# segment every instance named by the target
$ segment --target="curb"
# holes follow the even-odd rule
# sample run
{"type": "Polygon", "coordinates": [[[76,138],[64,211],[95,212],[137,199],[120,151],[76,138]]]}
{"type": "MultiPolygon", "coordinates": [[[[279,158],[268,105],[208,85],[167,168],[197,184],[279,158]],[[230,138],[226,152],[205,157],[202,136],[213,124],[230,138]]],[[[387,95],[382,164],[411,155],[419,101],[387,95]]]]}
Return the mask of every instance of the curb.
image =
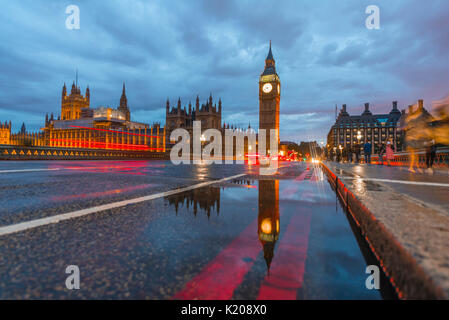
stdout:
{"type": "Polygon", "coordinates": [[[346,210],[360,229],[362,235],[365,239],[371,250],[379,262],[380,266],[392,285],[400,299],[409,299],[413,300],[430,299],[448,299],[446,293],[438,286],[434,282],[426,273],[418,263],[387,229],[363,204],[325,164],[321,163],[324,170],[339,197],[342,201],[346,210]]]}

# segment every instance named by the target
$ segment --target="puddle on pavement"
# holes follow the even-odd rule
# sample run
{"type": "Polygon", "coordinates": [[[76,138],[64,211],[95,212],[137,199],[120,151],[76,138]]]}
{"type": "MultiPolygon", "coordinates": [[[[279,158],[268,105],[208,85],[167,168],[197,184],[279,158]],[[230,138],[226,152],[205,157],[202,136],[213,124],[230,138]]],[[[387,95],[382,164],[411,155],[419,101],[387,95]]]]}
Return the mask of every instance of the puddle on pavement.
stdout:
{"type": "Polygon", "coordinates": [[[176,217],[183,217],[184,221],[195,219],[195,224],[186,223],[188,228],[200,238],[208,239],[207,246],[218,247],[214,258],[194,273],[195,275],[183,285],[183,289],[176,294],[174,298],[187,299],[369,299],[395,298],[391,288],[383,275],[381,279],[381,290],[367,290],[365,283],[367,277],[366,266],[376,262],[356,227],[352,225],[328,182],[319,168],[306,173],[302,179],[278,180],[237,180],[220,185],[198,189],[165,198],[165,203],[175,208],[176,217]]]}

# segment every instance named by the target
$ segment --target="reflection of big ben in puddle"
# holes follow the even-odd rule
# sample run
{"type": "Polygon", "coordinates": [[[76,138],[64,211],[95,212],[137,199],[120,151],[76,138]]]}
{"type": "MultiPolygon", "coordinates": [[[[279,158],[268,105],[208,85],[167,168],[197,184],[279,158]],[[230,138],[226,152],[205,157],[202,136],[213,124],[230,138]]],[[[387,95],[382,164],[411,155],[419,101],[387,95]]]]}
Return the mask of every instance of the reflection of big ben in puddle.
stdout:
{"type": "Polygon", "coordinates": [[[270,267],[274,254],[275,243],[278,239],[280,229],[279,226],[279,180],[259,180],[258,217],[258,235],[263,247],[265,261],[269,272],[270,267]]]}

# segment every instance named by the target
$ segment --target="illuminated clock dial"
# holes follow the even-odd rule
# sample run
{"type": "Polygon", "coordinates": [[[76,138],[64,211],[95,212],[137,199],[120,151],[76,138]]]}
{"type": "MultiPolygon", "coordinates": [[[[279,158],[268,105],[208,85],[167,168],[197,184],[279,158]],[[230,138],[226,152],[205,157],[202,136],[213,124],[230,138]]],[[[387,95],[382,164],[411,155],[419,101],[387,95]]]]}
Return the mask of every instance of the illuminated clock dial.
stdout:
{"type": "Polygon", "coordinates": [[[277,88],[278,93],[280,93],[280,85],[278,83],[277,88]]]}
{"type": "Polygon", "coordinates": [[[265,85],[264,83],[262,90],[263,88],[264,93],[268,93],[272,91],[272,85],[270,83],[266,83],[265,85]]]}

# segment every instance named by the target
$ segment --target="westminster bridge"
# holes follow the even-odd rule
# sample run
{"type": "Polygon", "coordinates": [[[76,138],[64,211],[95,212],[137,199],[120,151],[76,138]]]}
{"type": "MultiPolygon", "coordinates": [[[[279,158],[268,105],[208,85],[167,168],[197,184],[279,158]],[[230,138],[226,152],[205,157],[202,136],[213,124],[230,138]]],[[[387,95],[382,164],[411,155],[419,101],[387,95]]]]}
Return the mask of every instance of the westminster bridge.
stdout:
{"type": "Polygon", "coordinates": [[[31,159],[44,161],[0,161],[0,299],[22,298],[51,299],[262,299],[344,299],[447,298],[449,293],[448,245],[449,241],[449,186],[445,152],[439,149],[437,164],[432,175],[419,166],[414,174],[402,166],[408,155],[400,154],[393,166],[324,162],[280,162],[278,173],[272,176],[259,176],[259,166],[246,164],[218,165],[175,165],[163,159],[167,154],[136,151],[42,147],[2,146],[0,150],[2,159],[16,160],[31,159]],[[65,284],[66,266],[79,266],[81,277],[79,290],[68,290],[65,284]],[[380,271],[380,289],[366,288],[367,267],[377,266],[380,271]]]}

